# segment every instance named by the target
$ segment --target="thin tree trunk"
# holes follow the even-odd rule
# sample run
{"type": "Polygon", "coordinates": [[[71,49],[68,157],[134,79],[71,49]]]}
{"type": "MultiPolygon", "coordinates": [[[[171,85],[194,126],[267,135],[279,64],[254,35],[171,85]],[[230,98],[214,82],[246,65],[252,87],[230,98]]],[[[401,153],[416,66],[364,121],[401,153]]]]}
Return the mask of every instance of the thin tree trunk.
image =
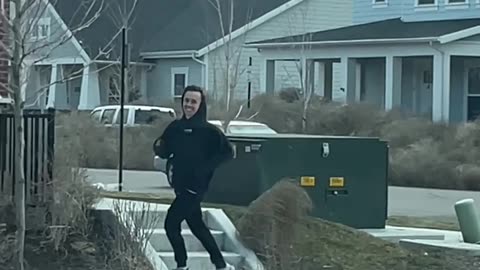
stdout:
{"type": "Polygon", "coordinates": [[[25,181],[23,161],[24,161],[24,136],[23,113],[23,104],[24,104],[22,92],[21,77],[22,60],[21,53],[21,31],[22,30],[20,9],[21,11],[23,0],[15,0],[15,17],[13,20],[13,30],[11,33],[13,49],[12,62],[12,73],[10,86],[13,91],[14,102],[15,140],[15,156],[14,160],[15,164],[15,195],[16,217],[16,227],[17,225],[15,253],[16,260],[16,270],[24,270],[24,254],[25,232],[25,181]]]}
{"type": "Polygon", "coordinates": [[[308,103],[305,102],[303,107],[302,120],[302,133],[306,133],[307,129],[307,124],[308,108],[308,103]]]}
{"type": "MultiPolygon", "coordinates": [[[[24,135],[23,112],[23,103],[20,91],[17,91],[14,95],[15,105],[14,109],[15,129],[16,132],[15,137],[15,192],[16,218],[16,224],[17,228],[16,235],[16,253],[17,263],[16,270],[24,270],[24,253],[25,231],[25,181],[23,161],[24,159],[23,152],[24,154],[24,141],[23,137],[24,135]]],[[[16,77],[15,72],[12,77],[16,77]]]]}

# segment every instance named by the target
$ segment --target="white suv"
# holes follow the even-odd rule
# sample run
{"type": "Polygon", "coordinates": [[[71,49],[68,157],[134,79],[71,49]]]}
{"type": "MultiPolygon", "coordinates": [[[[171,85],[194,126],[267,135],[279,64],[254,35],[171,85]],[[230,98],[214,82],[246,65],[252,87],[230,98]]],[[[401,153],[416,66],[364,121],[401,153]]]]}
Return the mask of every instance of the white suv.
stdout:
{"type": "MultiPolygon", "coordinates": [[[[127,126],[150,125],[159,119],[163,120],[172,121],[177,117],[173,108],[142,105],[124,105],[124,125],[127,126]]],[[[92,118],[103,125],[108,126],[116,125],[120,124],[120,105],[108,105],[104,106],[100,106],[92,110],[91,115],[92,118]]]]}

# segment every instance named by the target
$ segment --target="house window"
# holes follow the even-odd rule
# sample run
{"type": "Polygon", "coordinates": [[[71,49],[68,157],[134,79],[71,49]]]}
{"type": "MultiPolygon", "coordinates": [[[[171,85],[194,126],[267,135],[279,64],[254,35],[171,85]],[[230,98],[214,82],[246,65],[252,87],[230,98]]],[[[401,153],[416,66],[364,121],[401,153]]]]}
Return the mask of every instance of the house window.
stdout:
{"type": "Polygon", "coordinates": [[[438,10],[438,0],[416,0],[415,5],[415,11],[434,11],[438,10]]]}
{"type": "Polygon", "coordinates": [[[467,0],[446,0],[446,9],[462,9],[469,8],[469,4],[467,0]]]}
{"type": "Polygon", "coordinates": [[[44,39],[49,37],[50,35],[50,18],[40,18],[36,23],[32,22],[33,26],[32,24],[31,35],[32,39],[44,39]]]}
{"type": "Polygon", "coordinates": [[[383,7],[387,7],[388,1],[389,0],[372,0],[373,7],[376,8],[383,7]]]}
{"type": "Polygon", "coordinates": [[[430,5],[434,5],[436,4],[436,0],[417,0],[417,5],[420,6],[430,5]]]}
{"type": "Polygon", "coordinates": [[[172,68],[171,75],[172,73],[172,92],[174,97],[180,97],[188,83],[188,68],[184,67],[180,68],[172,68]]]}

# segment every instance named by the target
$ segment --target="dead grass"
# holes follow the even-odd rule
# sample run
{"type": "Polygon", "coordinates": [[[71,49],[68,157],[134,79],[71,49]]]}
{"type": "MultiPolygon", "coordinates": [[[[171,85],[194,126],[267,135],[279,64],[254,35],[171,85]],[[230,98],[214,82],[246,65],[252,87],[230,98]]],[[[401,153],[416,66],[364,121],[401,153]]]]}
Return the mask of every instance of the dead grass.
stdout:
{"type": "MultiPolygon", "coordinates": [[[[344,270],[425,270],[451,270],[455,269],[470,270],[478,269],[480,262],[480,257],[466,257],[446,252],[435,252],[428,250],[408,250],[397,245],[374,237],[368,234],[343,225],[316,218],[303,216],[302,211],[308,209],[308,201],[302,200],[303,194],[293,191],[298,196],[292,195],[292,187],[283,183],[266,193],[249,207],[243,207],[208,203],[204,203],[202,207],[214,207],[223,209],[241,233],[242,239],[254,239],[258,237],[257,241],[244,241],[248,246],[253,249],[262,260],[268,269],[283,269],[267,267],[279,262],[272,259],[281,256],[281,262],[291,267],[286,269],[313,270],[323,269],[344,270]],[[269,252],[276,248],[279,240],[279,244],[290,249],[282,249],[281,254],[269,252]],[[283,227],[277,224],[287,220],[292,220],[294,224],[286,224],[287,231],[283,232],[283,227]],[[297,209],[301,210],[290,219],[291,215],[289,209],[297,209]],[[294,233],[288,230],[294,227],[294,233]],[[259,247],[260,243],[264,248],[259,247]],[[255,224],[259,226],[249,226],[255,224]]],[[[430,219],[397,217],[392,217],[389,221],[389,225],[410,226],[422,226],[445,229],[451,226],[454,222],[447,218],[430,219]]],[[[121,199],[169,204],[173,199],[162,198],[152,194],[104,192],[102,196],[121,199]]]]}

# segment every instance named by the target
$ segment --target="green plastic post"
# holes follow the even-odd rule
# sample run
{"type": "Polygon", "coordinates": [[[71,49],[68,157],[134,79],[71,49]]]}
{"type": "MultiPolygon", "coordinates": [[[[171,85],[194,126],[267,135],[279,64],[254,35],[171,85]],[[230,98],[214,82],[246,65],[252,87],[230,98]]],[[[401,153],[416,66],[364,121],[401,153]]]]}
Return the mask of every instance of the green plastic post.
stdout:
{"type": "Polygon", "coordinates": [[[480,244],[480,218],[478,213],[475,207],[474,200],[472,199],[464,199],[456,202],[454,207],[459,224],[463,239],[465,243],[473,243],[480,244]]]}

